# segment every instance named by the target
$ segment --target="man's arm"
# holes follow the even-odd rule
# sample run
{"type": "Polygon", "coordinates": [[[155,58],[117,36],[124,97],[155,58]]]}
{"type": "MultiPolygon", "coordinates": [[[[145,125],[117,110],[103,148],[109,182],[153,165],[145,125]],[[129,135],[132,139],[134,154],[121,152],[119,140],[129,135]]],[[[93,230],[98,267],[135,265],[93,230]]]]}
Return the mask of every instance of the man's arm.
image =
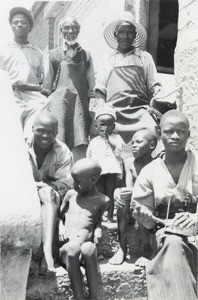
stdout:
{"type": "Polygon", "coordinates": [[[143,168],[138,176],[133,189],[132,199],[131,202],[130,207],[133,211],[132,215],[136,219],[145,227],[149,229],[153,228],[156,224],[156,221],[152,218],[155,207],[154,191],[153,187],[152,172],[153,165],[149,163],[149,165],[143,168]]]}
{"type": "Polygon", "coordinates": [[[73,181],[71,175],[71,170],[73,163],[73,158],[71,153],[68,148],[64,145],[66,147],[58,153],[58,157],[56,163],[56,170],[53,178],[48,178],[47,182],[46,183],[53,187],[59,194],[61,199],[65,196],[66,192],[73,187],[73,181]]]}
{"type": "Polygon", "coordinates": [[[71,197],[75,192],[74,190],[69,190],[65,196],[60,206],[59,212],[59,216],[61,220],[64,218],[65,214],[67,211],[69,207],[69,200],[71,197]]]}

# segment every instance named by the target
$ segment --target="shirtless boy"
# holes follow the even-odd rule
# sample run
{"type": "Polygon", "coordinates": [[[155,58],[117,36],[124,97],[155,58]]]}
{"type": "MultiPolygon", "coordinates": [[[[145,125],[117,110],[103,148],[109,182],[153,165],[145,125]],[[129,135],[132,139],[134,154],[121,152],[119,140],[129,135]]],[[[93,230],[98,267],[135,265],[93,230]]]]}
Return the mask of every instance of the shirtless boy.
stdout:
{"type": "MultiPolygon", "coordinates": [[[[157,137],[154,130],[149,129],[145,128],[137,131],[133,136],[131,142],[131,146],[133,157],[126,159],[125,163],[125,167],[126,179],[125,177],[126,184],[126,188],[125,192],[129,191],[128,195],[130,195],[128,199],[124,200],[123,195],[120,194],[121,190],[117,188],[115,192],[115,197],[116,203],[118,207],[117,214],[118,225],[119,249],[115,254],[109,261],[109,263],[118,265],[123,263],[125,259],[127,252],[127,230],[128,224],[132,222],[134,223],[136,222],[129,217],[130,213],[130,203],[131,195],[135,181],[140,172],[143,167],[152,161],[152,152],[155,148],[157,143],[157,137]]],[[[142,235],[143,233],[144,228],[141,232],[142,235]]],[[[139,229],[137,234],[140,234],[139,229]]],[[[125,198],[128,196],[126,194],[125,198]]]]}
{"type": "Polygon", "coordinates": [[[65,265],[69,275],[74,296],[76,300],[81,300],[85,299],[83,294],[82,279],[80,268],[82,263],[85,268],[89,289],[89,297],[93,300],[97,300],[98,298],[97,292],[98,288],[98,273],[96,249],[96,245],[99,241],[102,235],[101,222],[103,214],[109,204],[109,198],[97,191],[96,185],[101,173],[101,169],[98,163],[93,160],[85,158],[76,162],[72,169],[72,175],[74,182],[74,189],[68,191],[60,208],[60,218],[63,219],[66,215],[65,228],[65,238],[69,241],[61,247],[59,254],[61,262],[65,265]]]}

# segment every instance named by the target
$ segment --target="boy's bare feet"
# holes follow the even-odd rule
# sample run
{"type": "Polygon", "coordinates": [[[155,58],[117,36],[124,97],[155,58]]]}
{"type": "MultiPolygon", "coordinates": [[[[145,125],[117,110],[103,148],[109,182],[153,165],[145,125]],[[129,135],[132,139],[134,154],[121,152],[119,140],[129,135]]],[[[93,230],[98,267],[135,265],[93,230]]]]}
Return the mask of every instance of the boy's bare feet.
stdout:
{"type": "Polygon", "coordinates": [[[109,263],[113,265],[119,265],[123,263],[125,259],[126,256],[121,248],[118,249],[118,250],[112,258],[108,260],[109,263]]]}

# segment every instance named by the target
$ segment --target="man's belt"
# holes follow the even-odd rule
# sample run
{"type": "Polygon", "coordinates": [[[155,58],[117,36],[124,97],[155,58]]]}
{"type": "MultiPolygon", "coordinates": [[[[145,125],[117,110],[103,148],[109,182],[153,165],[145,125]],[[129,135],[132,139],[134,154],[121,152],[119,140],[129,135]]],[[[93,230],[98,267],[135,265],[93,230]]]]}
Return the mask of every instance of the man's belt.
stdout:
{"type": "Polygon", "coordinates": [[[41,90],[41,89],[40,85],[31,85],[22,84],[18,85],[12,85],[13,92],[14,91],[36,91],[40,92],[41,90]]]}

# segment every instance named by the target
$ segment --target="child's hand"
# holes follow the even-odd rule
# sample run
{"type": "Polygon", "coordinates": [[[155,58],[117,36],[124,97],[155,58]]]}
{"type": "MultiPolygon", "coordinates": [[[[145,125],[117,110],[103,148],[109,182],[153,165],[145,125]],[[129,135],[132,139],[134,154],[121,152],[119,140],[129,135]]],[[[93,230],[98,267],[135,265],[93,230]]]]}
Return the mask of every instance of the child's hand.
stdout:
{"type": "Polygon", "coordinates": [[[94,243],[97,245],[101,239],[102,237],[102,229],[100,228],[96,228],[94,234],[94,243]]]}
{"type": "Polygon", "coordinates": [[[131,200],[132,190],[131,188],[117,188],[116,190],[115,188],[114,194],[115,204],[117,208],[121,208],[125,206],[126,206],[127,202],[131,200]]]}
{"type": "Polygon", "coordinates": [[[108,139],[108,135],[107,126],[101,126],[100,131],[100,135],[103,137],[108,139]]]}
{"type": "Polygon", "coordinates": [[[67,239],[65,225],[64,225],[62,220],[60,220],[59,225],[59,241],[61,242],[66,240],[67,239]]]}

